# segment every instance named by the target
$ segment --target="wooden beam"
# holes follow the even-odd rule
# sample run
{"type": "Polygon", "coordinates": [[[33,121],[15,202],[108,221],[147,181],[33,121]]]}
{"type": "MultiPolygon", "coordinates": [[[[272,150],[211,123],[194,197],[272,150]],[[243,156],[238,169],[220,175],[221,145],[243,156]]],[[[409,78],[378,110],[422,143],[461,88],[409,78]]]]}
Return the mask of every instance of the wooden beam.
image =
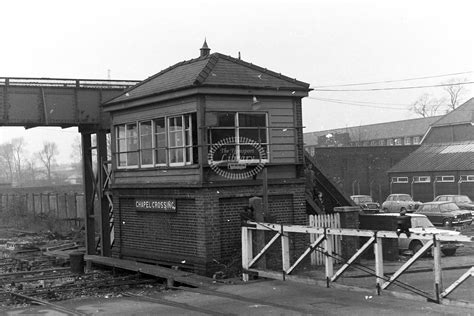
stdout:
{"type": "Polygon", "coordinates": [[[323,234],[313,242],[310,245],[305,251],[296,261],[289,269],[285,270],[286,272],[286,274],[290,274],[294,269],[308,254],[313,252],[317,246],[323,242],[325,240],[326,236],[323,234]]]}
{"type": "Polygon", "coordinates": [[[369,246],[373,244],[376,239],[373,235],[352,257],[337,271],[331,279],[331,282],[335,282],[345,271],[352,263],[366,251],[369,246]]]}
{"type": "Polygon", "coordinates": [[[385,282],[382,286],[382,289],[386,289],[404,272],[417,260],[433,245],[433,240],[431,240],[428,242],[416,253],[404,264],[393,274],[389,281],[385,282]]]}

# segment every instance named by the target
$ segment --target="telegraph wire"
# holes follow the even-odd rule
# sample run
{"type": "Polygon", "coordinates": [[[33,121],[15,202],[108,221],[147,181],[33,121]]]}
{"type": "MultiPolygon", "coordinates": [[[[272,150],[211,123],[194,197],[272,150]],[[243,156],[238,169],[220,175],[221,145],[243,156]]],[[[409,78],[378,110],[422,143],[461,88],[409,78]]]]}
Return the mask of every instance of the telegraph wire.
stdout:
{"type": "Polygon", "coordinates": [[[448,74],[429,76],[410,78],[394,80],[376,81],[372,82],[356,83],[343,84],[327,85],[317,86],[311,87],[316,89],[320,88],[339,87],[353,86],[366,85],[376,84],[383,83],[389,83],[398,82],[411,81],[418,80],[435,78],[451,76],[458,75],[473,73],[473,71],[467,71],[465,72],[461,72],[448,74]]]}
{"type": "Polygon", "coordinates": [[[379,106],[367,104],[362,104],[347,102],[334,101],[326,99],[322,99],[313,97],[307,97],[310,99],[326,102],[334,103],[346,105],[352,105],[356,106],[374,108],[383,109],[398,110],[405,111],[409,111],[409,109],[408,108],[386,107],[388,106],[379,106]]]}
{"type": "Polygon", "coordinates": [[[473,84],[474,82],[474,81],[469,81],[467,82],[453,83],[449,83],[433,85],[414,86],[398,87],[375,88],[359,89],[320,89],[314,88],[313,91],[328,92],[351,92],[372,91],[377,91],[398,90],[403,90],[414,89],[427,88],[440,87],[451,86],[462,85],[473,84]]]}
{"type": "Polygon", "coordinates": [[[349,100],[340,99],[328,98],[323,98],[321,97],[317,99],[328,101],[337,101],[341,102],[358,103],[366,104],[385,105],[393,105],[406,106],[410,106],[413,104],[406,104],[394,103],[376,102],[365,101],[349,100]]]}

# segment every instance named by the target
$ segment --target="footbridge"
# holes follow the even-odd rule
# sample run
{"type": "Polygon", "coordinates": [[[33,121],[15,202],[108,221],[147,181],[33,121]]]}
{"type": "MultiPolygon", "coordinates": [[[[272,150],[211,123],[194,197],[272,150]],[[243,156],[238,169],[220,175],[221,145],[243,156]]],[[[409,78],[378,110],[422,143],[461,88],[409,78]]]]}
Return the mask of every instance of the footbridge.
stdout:
{"type": "Polygon", "coordinates": [[[124,92],[128,88],[140,82],[132,80],[111,80],[77,79],[0,77],[0,126],[22,126],[29,128],[40,126],[55,126],[64,128],[76,126],[81,134],[82,148],[83,177],[85,200],[85,210],[86,248],[88,254],[95,254],[98,247],[102,256],[109,256],[111,246],[113,242],[113,231],[111,193],[108,187],[111,167],[107,157],[107,145],[106,134],[110,129],[110,120],[109,115],[101,110],[101,104],[124,92]],[[95,221],[99,222],[100,236],[100,248],[95,241],[95,221]],[[99,204],[100,216],[96,219],[94,212],[96,200],[99,204]],[[96,137],[96,144],[93,148],[91,140],[94,133],[96,137]],[[92,171],[95,163],[97,172],[92,171]],[[97,160],[93,162],[93,152],[97,160]]]}

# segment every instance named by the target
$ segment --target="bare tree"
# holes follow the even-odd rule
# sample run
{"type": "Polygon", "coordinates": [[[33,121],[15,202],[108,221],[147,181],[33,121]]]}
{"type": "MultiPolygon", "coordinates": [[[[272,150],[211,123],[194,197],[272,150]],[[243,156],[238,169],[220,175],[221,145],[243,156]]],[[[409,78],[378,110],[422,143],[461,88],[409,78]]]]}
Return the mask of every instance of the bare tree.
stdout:
{"type": "Polygon", "coordinates": [[[20,137],[22,138],[15,138],[11,140],[11,144],[13,153],[13,158],[17,180],[20,180],[22,177],[22,164],[24,157],[24,148],[26,144],[25,143],[24,138],[20,137]]]}
{"type": "Polygon", "coordinates": [[[435,116],[445,101],[444,99],[437,99],[429,94],[423,94],[411,105],[410,110],[416,114],[422,117],[426,117],[435,116]]]}
{"type": "Polygon", "coordinates": [[[57,146],[57,144],[53,142],[45,142],[44,141],[42,151],[38,152],[38,156],[42,164],[44,165],[46,173],[47,179],[49,181],[51,181],[52,177],[51,176],[51,168],[55,161],[55,157],[59,154],[57,146]]]}
{"type": "Polygon", "coordinates": [[[7,180],[11,182],[13,180],[14,170],[15,170],[14,166],[13,151],[12,144],[10,143],[4,143],[0,145],[0,163],[7,180]]]}
{"type": "Polygon", "coordinates": [[[448,108],[447,112],[454,110],[461,102],[461,100],[463,96],[467,91],[467,90],[466,86],[462,84],[468,80],[465,78],[461,79],[452,79],[444,83],[449,85],[443,88],[449,95],[449,99],[448,108]]]}

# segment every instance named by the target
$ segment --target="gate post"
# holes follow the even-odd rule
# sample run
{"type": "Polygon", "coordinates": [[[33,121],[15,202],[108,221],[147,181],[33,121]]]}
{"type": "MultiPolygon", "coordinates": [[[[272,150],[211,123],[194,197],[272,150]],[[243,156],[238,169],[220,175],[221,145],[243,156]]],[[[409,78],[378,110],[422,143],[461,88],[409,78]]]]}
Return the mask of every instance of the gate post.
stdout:
{"type": "Polygon", "coordinates": [[[383,255],[382,242],[382,238],[378,237],[377,236],[374,244],[375,264],[376,280],[376,284],[377,294],[380,295],[382,284],[383,286],[384,278],[383,255]]]}
{"type": "Polygon", "coordinates": [[[334,274],[333,265],[333,255],[332,238],[330,238],[327,234],[327,228],[324,229],[325,239],[325,266],[327,287],[329,287],[329,284],[330,280],[334,274]]]}
{"type": "Polygon", "coordinates": [[[432,248],[434,264],[434,277],[435,281],[434,283],[434,287],[436,302],[439,303],[440,301],[440,293],[443,291],[442,286],[442,281],[441,254],[441,242],[437,240],[436,235],[433,235],[433,248],[432,248]]]}
{"type": "Polygon", "coordinates": [[[249,268],[249,264],[253,256],[252,245],[252,230],[245,226],[241,226],[242,232],[241,231],[242,254],[242,269],[243,267],[242,280],[245,282],[249,281],[249,273],[248,275],[247,271],[249,268]]]}

